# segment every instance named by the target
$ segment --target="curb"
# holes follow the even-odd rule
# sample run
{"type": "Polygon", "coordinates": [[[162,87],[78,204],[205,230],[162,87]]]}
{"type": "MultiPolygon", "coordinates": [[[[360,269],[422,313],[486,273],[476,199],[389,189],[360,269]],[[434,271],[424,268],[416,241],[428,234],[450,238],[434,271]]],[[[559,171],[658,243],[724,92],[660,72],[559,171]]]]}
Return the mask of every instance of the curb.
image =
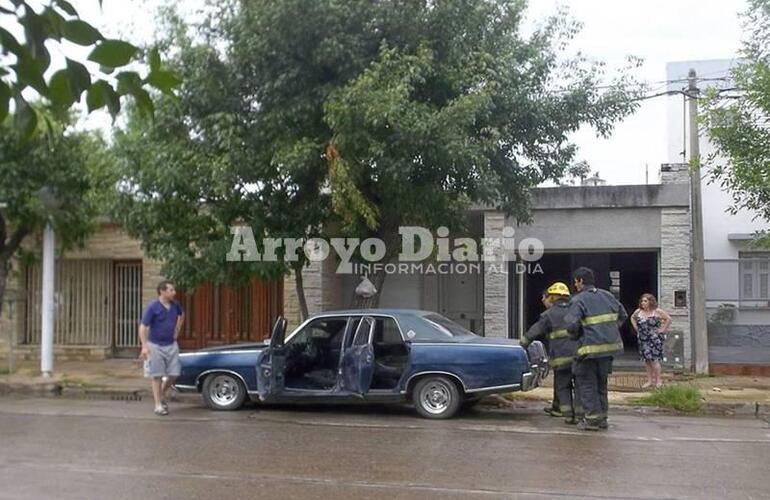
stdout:
{"type": "MultiPolygon", "coordinates": [[[[0,382],[0,396],[15,395],[55,398],[82,399],[102,399],[118,401],[140,401],[145,398],[152,398],[151,392],[146,389],[130,389],[105,386],[101,387],[85,387],[81,385],[63,385],[58,382],[50,382],[31,384],[0,382]]],[[[613,410],[625,413],[691,416],[753,417],[770,421],[770,403],[758,402],[704,402],[699,411],[692,413],[685,413],[667,408],[630,404],[620,402],[611,404],[613,410]]],[[[535,407],[547,402],[547,400],[531,399],[523,399],[511,401],[497,395],[486,396],[480,403],[479,407],[487,410],[535,407]]],[[[174,393],[173,398],[185,399],[185,395],[174,393]]]]}
{"type": "Polygon", "coordinates": [[[0,382],[0,396],[11,395],[58,398],[87,399],[135,400],[140,400],[145,397],[151,397],[150,390],[135,390],[123,388],[107,387],[85,387],[81,385],[64,385],[58,382],[50,382],[35,384],[25,384],[0,382]]]}
{"type": "MultiPolygon", "coordinates": [[[[623,413],[669,415],[682,416],[711,416],[734,417],[753,417],[770,421],[770,403],[764,403],[756,402],[704,402],[698,411],[691,413],[681,412],[668,408],[620,402],[610,404],[612,411],[618,411],[623,413]]],[[[534,408],[548,402],[547,400],[527,399],[522,399],[511,401],[501,397],[493,395],[485,398],[479,406],[486,409],[497,409],[530,407],[534,408]]]]}

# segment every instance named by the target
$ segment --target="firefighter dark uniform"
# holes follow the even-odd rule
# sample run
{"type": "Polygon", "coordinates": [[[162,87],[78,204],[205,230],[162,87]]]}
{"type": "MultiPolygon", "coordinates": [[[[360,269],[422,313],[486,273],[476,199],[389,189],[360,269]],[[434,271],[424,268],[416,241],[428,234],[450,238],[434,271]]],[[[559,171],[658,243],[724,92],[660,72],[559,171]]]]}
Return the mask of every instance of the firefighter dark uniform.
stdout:
{"type": "Polygon", "coordinates": [[[560,413],[564,416],[567,423],[575,424],[575,418],[583,413],[577,395],[572,371],[572,367],[577,345],[576,341],[570,337],[566,328],[565,317],[569,310],[569,289],[564,283],[556,283],[549,288],[546,294],[555,299],[553,305],[541,314],[539,320],[522,336],[521,345],[525,347],[534,340],[547,339],[549,348],[549,365],[554,369],[554,400],[558,401],[560,413]]]}
{"type": "Polygon", "coordinates": [[[607,381],[612,369],[613,356],[622,352],[623,348],[619,327],[628,317],[625,309],[610,292],[591,286],[586,287],[571,299],[568,315],[565,316],[565,326],[573,339],[577,340],[576,358],[573,368],[580,400],[585,414],[581,428],[591,430],[606,429],[608,406],[607,381]]]}

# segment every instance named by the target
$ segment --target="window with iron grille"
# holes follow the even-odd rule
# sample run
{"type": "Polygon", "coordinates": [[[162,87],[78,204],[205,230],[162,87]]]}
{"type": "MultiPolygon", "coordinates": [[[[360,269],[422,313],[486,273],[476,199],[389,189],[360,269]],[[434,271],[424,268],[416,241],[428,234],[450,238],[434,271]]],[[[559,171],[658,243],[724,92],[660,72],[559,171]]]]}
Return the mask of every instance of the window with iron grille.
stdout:
{"type": "Polygon", "coordinates": [[[741,252],[739,256],[740,260],[739,268],[740,276],[740,301],[755,301],[767,303],[770,299],[770,252],[741,252]]]}

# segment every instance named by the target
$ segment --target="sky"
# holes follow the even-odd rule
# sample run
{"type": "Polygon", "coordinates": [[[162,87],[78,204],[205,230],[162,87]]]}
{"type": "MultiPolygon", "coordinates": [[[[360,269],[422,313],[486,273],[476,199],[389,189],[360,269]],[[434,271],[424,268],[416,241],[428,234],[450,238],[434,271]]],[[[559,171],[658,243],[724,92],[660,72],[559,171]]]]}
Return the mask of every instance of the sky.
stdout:
{"type": "MultiPolygon", "coordinates": [[[[593,58],[605,62],[609,70],[621,67],[628,55],[639,56],[645,61],[635,74],[642,80],[650,82],[652,92],[664,90],[667,62],[712,59],[730,59],[736,57],[742,35],[740,13],[747,8],[745,0],[530,0],[524,29],[530,29],[561,6],[566,7],[572,16],[583,24],[583,29],[575,38],[572,50],[578,49],[593,58]]],[[[600,138],[589,128],[581,129],[571,137],[579,148],[577,160],[586,160],[595,172],[611,184],[644,184],[648,170],[650,182],[657,182],[659,164],[679,160],[668,157],[666,117],[667,101],[681,97],[659,97],[644,101],[636,112],[617,125],[611,137],[607,139],[600,138]]],[[[154,13],[161,0],[103,0],[103,11],[96,0],[71,0],[83,18],[103,30],[104,34],[117,35],[137,43],[151,40],[155,30],[154,13]]],[[[92,125],[109,127],[109,118],[96,116],[89,120],[92,125]]],[[[184,5],[192,12],[200,0],[185,0],[184,5]]]]}

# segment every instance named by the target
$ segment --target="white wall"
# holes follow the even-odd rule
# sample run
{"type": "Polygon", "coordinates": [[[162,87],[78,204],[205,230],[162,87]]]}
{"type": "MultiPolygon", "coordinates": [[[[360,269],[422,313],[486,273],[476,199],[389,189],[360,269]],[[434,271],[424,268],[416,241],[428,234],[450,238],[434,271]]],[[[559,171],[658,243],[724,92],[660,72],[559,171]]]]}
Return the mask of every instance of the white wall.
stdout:
{"type": "MultiPolygon", "coordinates": [[[[702,205],[704,225],[704,257],[708,260],[737,258],[740,244],[728,240],[728,235],[735,233],[751,233],[769,226],[766,222],[753,220],[754,214],[748,211],[742,211],[734,215],[728,214],[727,210],[732,202],[731,194],[723,190],[718,183],[711,183],[708,168],[703,170],[702,193],[702,205]]],[[[709,87],[728,88],[734,85],[730,80],[712,80],[729,77],[731,69],[738,61],[729,59],[673,62],[667,64],[667,80],[684,80],[669,84],[668,90],[681,90],[687,87],[687,78],[690,67],[695,69],[697,78],[708,79],[697,83],[701,92],[709,87]]],[[[685,134],[685,125],[690,125],[685,119],[686,110],[683,106],[683,96],[668,97],[667,123],[668,151],[669,161],[673,163],[686,161],[681,152],[689,147],[689,135],[685,134]]],[[[701,157],[705,159],[714,152],[714,148],[705,136],[701,135],[700,144],[701,157]]]]}

